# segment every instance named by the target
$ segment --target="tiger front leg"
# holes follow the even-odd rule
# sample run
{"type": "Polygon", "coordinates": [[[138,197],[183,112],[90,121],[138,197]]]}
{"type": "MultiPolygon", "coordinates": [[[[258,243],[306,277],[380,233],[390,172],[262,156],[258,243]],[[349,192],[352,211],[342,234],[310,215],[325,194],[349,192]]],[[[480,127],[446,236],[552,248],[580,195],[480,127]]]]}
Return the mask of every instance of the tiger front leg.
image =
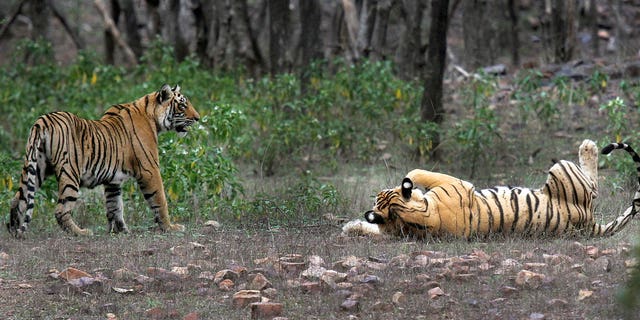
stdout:
{"type": "Polygon", "coordinates": [[[123,205],[122,194],[120,185],[113,184],[115,185],[105,185],[104,192],[105,196],[106,210],[108,222],[108,232],[111,233],[128,233],[129,231],[124,220],[123,215],[123,205]]]}
{"type": "Polygon", "coordinates": [[[595,185],[597,191],[598,179],[598,172],[597,174],[598,166],[598,149],[596,143],[590,140],[586,139],[582,142],[579,148],[579,162],[580,166],[585,173],[590,177],[595,185]]]}
{"type": "Polygon", "coordinates": [[[142,193],[154,215],[155,221],[163,231],[184,231],[185,227],[180,224],[172,224],[168,214],[168,207],[164,191],[163,183],[160,174],[159,169],[157,173],[147,177],[144,177],[138,181],[142,193]]]}

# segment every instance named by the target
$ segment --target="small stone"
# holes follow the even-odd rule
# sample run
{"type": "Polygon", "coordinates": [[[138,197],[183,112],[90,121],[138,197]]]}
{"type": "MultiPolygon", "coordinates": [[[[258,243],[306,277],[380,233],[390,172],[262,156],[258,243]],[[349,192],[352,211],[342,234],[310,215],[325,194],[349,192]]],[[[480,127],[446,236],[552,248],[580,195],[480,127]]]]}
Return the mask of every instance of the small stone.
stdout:
{"type": "Polygon", "coordinates": [[[434,299],[439,297],[445,295],[444,291],[439,287],[434,287],[436,288],[429,289],[427,293],[430,299],[434,299]]]}
{"type": "Polygon", "coordinates": [[[609,258],[604,256],[599,256],[593,263],[593,267],[596,271],[603,272],[601,271],[607,272],[611,271],[611,262],[609,258]]]}
{"type": "Polygon", "coordinates": [[[213,220],[209,220],[204,223],[205,226],[210,227],[215,229],[219,229],[221,226],[221,224],[217,221],[213,220]]]}
{"type": "Polygon", "coordinates": [[[357,300],[351,299],[347,299],[343,301],[344,302],[340,305],[340,309],[344,311],[355,311],[359,310],[359,303],[357,300]]]}
{"type": "Polygon", "coordinates": [[[218,283],[218,288],[222,291],[230,291],[234,288],[235,284],[234,281],[233,281],[229,279],[224,279],[218,283]]]}
{"type": "Polygon", "coordinates": [[[214,276],[213,282],[217,284],[223,280],[228,279],[234,281],[235,281],[239,278],[239,274],[236,272],[229,269],[225,269],[217,272],[214,276]]]}
{"type": "Polygon", "coordinates": [[[173,267],[170,271],[178,275],[183,276],[188,276],[189,272],[188,267],[173,267]]]}
{"type": "Polygon", "coordinates": [[[529,319],[532,320],[543,320],[545,319],[545,315],[541,313],[537,313],[536,312],[529,314],[529,319]]]}
{"type": "Polygon", "coordinates": [[[249,281],[247,285],[247,289],[254,290],[263,290],[272,286],[272,285],[262,273],[257,273],[251,276],[250,275],[249,281]]]}
{"type": "Polygon", "coordinates": [[[599,255],[599,250],[597,247],[593,246],[587,246],[585,249],[585,253],[586,251],[587,255],[594,259],[596,259],[599,255]]]}
{"type": "Polygon", "coordinates": [[[407,300],[406,296],[401,292],[397,291],[399,292],[395,292],[392,296],[392,303],[397,306],[404,304],[407,300]]]}
{"type": "Polygon", "coordinates": [[[517,275],[516,280],[515,278],[515,283],[520,286],[536,289],[542,284],[545,279],[545,275],[526,270],[521,270],[517,275]]]}
{"type": "Polygon", "coordinates": [[[251,303],[250,307],[251,309],[251,319],[271,319],[281,315],[283,311],[283,303],[265,302],[257,302],[255,303],[251,303]]]}
{"type": "Polygon", "coordinates": [[[247,306],[252,303],[259,302],[263,299],[262,298],[260,291],[256,290],[241,290],[233,294],[232,301],[232,306],[235,308],[243,308],[247,306]]]}
{"type": "Polygon", "coordinates": [[[514,287],[508,286],[504,286],[500,288],[500,291],[505,295],[509,295],[514,293],[518,291],[518,289],[514,287]]]}

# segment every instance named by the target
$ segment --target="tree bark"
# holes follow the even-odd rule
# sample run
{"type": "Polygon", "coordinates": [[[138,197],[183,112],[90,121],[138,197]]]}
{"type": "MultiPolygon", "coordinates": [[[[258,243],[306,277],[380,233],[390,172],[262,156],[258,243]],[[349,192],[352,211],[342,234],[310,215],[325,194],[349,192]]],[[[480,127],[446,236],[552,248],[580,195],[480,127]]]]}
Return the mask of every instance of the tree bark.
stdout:
{"type": "Polygon", "coordinates": [[[290,32],[288,26],[289,16],[288,18],[289,7],[289,0],[268,0],[268,13],[270,20],[270,41],[269,39],[270,74],[274,76],[279,73],[286,71],[286,58],[288,39],[290,32]]]}
{"type": "Polygon", "coordinates": [[[320,37],[321,8],[318,0],[304,0],[300,2],[300,12],[302,24],[301,44],[302,48],[302,66],[300,74],[300,79],[301,91],[303,95],[307,93],[309,78],[309,67],[312,62],[319,60],[322,56],[320,49],[321,42],[320,37]]]}
{"type": "Polygon", "coordinates": [[[488,3],[484,0],[468,0],[463,2],[462,24],[464,44],[464,59],[467,70],[474,70],[486,64],[490,63],[490,49],[491,45],[490,36],[490,20],[488,17],[488,3]]]}
{"type": "MultiPolygon", "coordinates": [[[[429,34],[429,46],[427,52],[428,55],[426,69],[424,75],[424,89],[421,104],[421,116],[422,120],[432,122],[439,124],[443,122],[443,107],[442,103],[443,87],[443,79],[446,59],[447,39],[448,13],[448,0],[433,0],[431,8],[431,24],[429,34]]],[[[440,142],[440,138],[437,132],[433,139],[433,145],[437,148],[440,142]]],[[[439,155],[434,151],[431,155],[436,159],[439,155]]]]}
{"type": "Polygon", "coordinates": [[[511,31],[510,33],[511,37],[512,59],[512,64],[517,67],[520,64],[519,49],[520,44],[519,43],[518,15],[515,7],[514,0],[508,0],[508,9],[511,25],[511,31]]]}

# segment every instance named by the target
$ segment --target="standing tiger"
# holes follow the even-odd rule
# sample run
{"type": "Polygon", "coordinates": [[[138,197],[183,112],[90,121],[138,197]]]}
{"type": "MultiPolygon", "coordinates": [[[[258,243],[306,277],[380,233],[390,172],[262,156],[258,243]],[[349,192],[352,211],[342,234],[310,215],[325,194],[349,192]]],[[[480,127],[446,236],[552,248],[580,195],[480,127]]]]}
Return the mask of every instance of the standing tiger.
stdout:
{"type": "MultiPolygon", "coordinates": [[[[598,152],[594,141],[584,140],[579,149],[579,166],[572,162],[562,160],[552,166],[545,184],[539,189],[501,186],[477,191],[471,183],[448,175],[417,169],[408,173],[399,187],[382,191],[377,195],[373,209],[365,213],[365,219],[379,228],[371,232],[372,225],[364,226],[362,222],[345,226],[346,232],[379,233],[417,237],[450,235],[467,238],[492,234],[557,235],[578,232],[591,236],[606,236],[617,232],[627,224],[640,208],[640,189],[636,192],[631,206],[621,216],[605,225],[594,222],[594,203],[598,190],[597,170],[598,152]],[[427,191],[423,192],[413,186],[424,187],[427,191]]],[[[604,148],[601,153],[607,154],[616,149],[624,149],[630,154],[640,170],[640,158],[629,145],[613,143],[604,148]]]]}
{"type": "Polygon", "coordinates": [[[155,216],[155,220],[163,230],[184,230],[183,225],[171,224],[160,171],[158,149],[158,133],[174,130],[181,136],[185,135],[191,125],[198,121],[200,116],[186,97],[181,94],[179,85],[173,88],[165,84],[159,91],[148,94],[133,102],[111,106],[99,120],[86,120],[67,112],[54,112],[39,117],[30,130],[19,189],[11,203],[10,220],[7,224],[10,233],[17,237],[22,237],[31,219],[34,206],[34,194],[48,176],[55,175],[58,182],[58,200],[55,212],[56,220],[63,230],[76,235],[91,235],[91,230],[78,228],[70,215],[79,196],[80,187],[92,188],[104,184],[104,190],[109,232],[128,232],[123,216],[123,206],[121,184],[131,177],[135,178],[150,208],[155,216]]]}

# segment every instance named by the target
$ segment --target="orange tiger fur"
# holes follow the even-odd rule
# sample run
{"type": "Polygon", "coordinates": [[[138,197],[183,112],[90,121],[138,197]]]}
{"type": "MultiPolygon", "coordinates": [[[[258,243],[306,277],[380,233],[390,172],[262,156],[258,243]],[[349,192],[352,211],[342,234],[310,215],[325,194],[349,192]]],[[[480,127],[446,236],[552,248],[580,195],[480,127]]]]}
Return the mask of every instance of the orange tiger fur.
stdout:
{"type": "Polygon", "coordinates": [[[7,226],[11,234],[18,237],[23,235],[32,216],[35,193],[47,176],[54,175],[58,182],[58,201],[55,211],[56,220],[63,230],[76,235],[87,235],[92,233],[88,230],[79,228],[74,222],[71,215],[79,195],[80,186],[91,188],[104,185],[109,232],[128,232],[123,216],[123,205],[120,185],[131,177],[135,178],[160,227],[165,230],[183,230],[183,226],[170,222],[159,164],[158,145],[158,133],[173,130],[184,136],[192,124],[199,120],[199,115],[187,98],[181,94],[179,86],[173,88],[165,84],[159,91],[148,94],[135,101],[110,107],[99,120],[86,120],[67,112],[55,112],[44,115],[37,119],[30,131],[19,189],[11,203],[10,220],[7,226]]]}

